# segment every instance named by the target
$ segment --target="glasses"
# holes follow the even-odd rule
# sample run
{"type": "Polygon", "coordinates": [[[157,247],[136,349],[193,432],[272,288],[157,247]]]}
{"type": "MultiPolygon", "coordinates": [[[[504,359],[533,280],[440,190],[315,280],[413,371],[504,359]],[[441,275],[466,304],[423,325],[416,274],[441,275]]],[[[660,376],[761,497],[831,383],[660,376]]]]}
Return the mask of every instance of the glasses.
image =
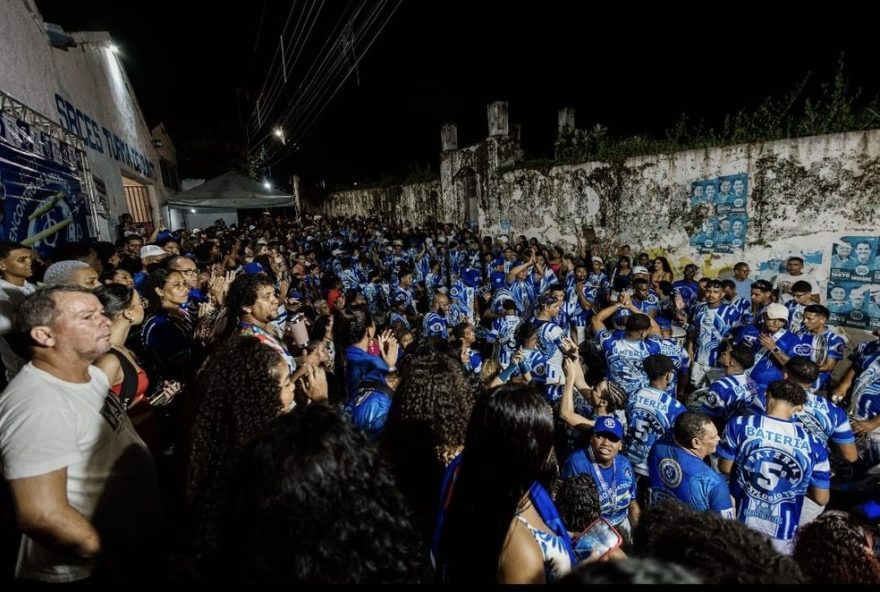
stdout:
{"type": "Polygon", "coordinates": [[[185,275],[189,275],[198,273],[198,269],[174,269],[171,271],[175,271],[177,272],[185,275]]]}

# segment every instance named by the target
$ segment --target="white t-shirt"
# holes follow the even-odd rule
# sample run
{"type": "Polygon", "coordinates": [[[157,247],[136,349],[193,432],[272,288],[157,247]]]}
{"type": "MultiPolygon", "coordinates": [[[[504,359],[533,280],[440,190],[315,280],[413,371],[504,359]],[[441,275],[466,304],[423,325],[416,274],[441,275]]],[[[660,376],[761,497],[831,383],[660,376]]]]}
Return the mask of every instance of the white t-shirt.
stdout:
{"type": "MultiPolygon", "coordinates": [[[[107,379],[103,372],[93,366],[89,366],[90,382],[81,384],[65,382],[29,364],[24,366],[0,397],[0,454],[4,476],[7,480],[34,477],[67,467],[67,494],[69,503],[93,523],[105,544],[115,540],[131,546],[160,526],[162,513],[155,468],[149,451],[134,429],[124,409],[109,391],[107,379]]],[[[43,546],[25,535],[22,539],[16,569],[16,577],[52,582],[66,582],[88,578],[94,566],[43,546]]]]}
{"type": "Polygon", "coordinates": [[[811,276],[807,274],[802,274],[797,276],[786,273],[780,273],[775,277],[773,287],[779,290],[781,302],[784,303],[792,299],[791,290],[792,285],[799,281],[807,281],[811,286],[811,293],[816,294],[820,294],[819,285],[817,281],[811,276]]]}

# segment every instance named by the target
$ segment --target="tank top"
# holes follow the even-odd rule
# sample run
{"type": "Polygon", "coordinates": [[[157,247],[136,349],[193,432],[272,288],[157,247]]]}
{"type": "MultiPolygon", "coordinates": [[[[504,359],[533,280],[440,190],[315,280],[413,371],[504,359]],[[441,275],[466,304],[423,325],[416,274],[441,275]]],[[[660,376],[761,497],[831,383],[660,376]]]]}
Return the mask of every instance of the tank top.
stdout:
{"type": "Polygon", "coordinates": [[[526,526],[538,544],[544,559],[545,583],[554,583],[571,571],[571,559],[564,544],[559,536],[551,532],[546,532],[535,528],[521,515],[517,514],[516,519],[526,526]]]}

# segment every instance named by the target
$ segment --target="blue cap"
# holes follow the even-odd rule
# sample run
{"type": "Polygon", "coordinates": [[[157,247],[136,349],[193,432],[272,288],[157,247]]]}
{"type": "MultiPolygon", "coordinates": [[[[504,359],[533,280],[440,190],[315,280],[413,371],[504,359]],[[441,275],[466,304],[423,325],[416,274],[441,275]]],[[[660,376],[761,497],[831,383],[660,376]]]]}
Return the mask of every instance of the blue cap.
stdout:
{"type": "Polygon", "coordinates": [[[622,440],[624,436],[624,429],[621,423],[614,416],[601,416],[596,419],[596,422],[593,431],[593,435],[604,434],[610,434],[615,436],[620,440],[622,440]]]}
{"type": "Polygon", "coordinates": [[[495,259],[494,259],[492,263],[493,266],[501,266],[505,264],[505,261],[504,257],[499,257],[495,259]]]}
{"type": "Polygon", "coordinates": [[[502,272],[493,272],[491,276],[491,284],[493,289],[498,289],[506,286],[506,275],[502,272]]]}
{"type": "Polygon", "coordinates": [[[479,272],[475,269],[471,268],[467,268],[462,271],[461,277],[462,281],[469,287],[475,287],[479,285],[481,280],[479,272]]]}
{"type": "Polygon", "coordinates": [[[253,275],[258,274],[264,272],[264,267],[260,263],[256,262],[252,262],[244,265],[244,272],[249,275],[253,275]]]}

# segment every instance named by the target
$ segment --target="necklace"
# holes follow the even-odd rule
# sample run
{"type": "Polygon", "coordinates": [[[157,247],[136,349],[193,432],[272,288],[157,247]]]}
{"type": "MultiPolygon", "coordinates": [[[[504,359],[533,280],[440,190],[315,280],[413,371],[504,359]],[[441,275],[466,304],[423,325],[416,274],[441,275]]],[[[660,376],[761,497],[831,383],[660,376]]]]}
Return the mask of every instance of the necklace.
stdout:
{"type": "Polygon", "coordinates": [[[617,480],[616,463],[612,457],[611,467],[612,476],[610,486],[606,481],[603,474],[603,467],[596,461],[592,446],[588,446],[588,452],[590,461],[593,467],[593,471],[595,475],[597,487],[599,489],[600,499],[606,498],[610,504],[609,511],[613,511],[616,505],[617,499],[616,493],[617,491],[617,480]]]}

